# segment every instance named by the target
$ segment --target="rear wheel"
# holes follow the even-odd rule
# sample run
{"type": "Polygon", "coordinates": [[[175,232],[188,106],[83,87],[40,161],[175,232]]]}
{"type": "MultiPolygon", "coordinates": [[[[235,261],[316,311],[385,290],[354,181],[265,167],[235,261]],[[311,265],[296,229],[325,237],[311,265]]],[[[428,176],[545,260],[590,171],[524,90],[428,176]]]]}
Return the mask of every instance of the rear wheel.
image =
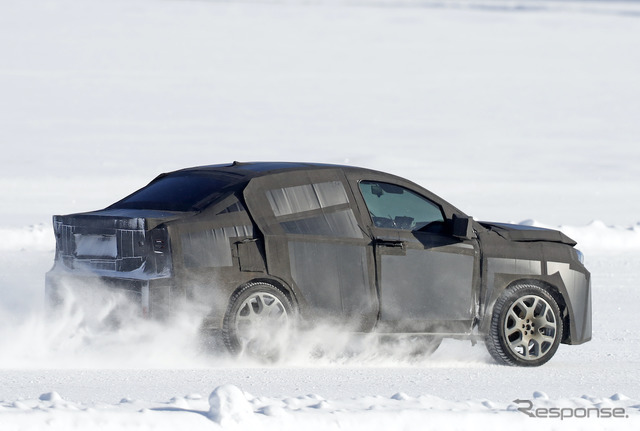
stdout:
{"type": "Polygon", "coordinates": [[[294,318],[294,310],[290,301],[282,291],[267,283],[258,282],[246,285],[232,296],[223,322],[223,339],[226,346],[232,353],[268,361],[275,361],[279,359],[286,348],[292,333],[294,318]]]}
{"type": "Polygon", "coordinates": [[[544,364],[554,355],[558,348],[563,334],[563,323],[558,304],[551,294],[538,286],[525,284],[520,284],[508,288],[500,297],[495,304],[489,333],[486,337],[486,345],[491,355],[497,362],[508,365],[531,366],[538,366],[544,364]]]}

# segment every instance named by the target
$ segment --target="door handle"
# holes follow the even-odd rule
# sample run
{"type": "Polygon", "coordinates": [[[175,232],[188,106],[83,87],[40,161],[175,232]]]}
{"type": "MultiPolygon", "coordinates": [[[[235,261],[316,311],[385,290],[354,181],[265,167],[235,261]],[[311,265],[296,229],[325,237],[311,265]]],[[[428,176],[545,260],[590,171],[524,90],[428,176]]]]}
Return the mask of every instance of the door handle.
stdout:
{"type": "Polygon", "coordinates": [[[405,241],[397,240],[386,240],[376,239],[375,241],[376,245],[393,248],[404,248],[405,243],[403,242],[405,241]]]}

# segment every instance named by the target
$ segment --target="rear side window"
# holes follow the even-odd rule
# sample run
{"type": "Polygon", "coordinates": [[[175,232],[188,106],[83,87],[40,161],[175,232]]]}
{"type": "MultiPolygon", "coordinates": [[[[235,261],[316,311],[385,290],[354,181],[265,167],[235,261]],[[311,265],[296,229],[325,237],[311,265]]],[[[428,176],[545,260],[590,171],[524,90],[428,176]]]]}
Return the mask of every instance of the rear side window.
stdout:
{"type": "Polygon", "coordinates": [[[348,203],[348,199],[342,183],[338,181],[328,182],[275,189],[267,191],[267,197],[275,216],[282,216],[304,212],[348,203]]]}
{"type": "Polygon", "coordinates": [[[193,211],[201,209],[202,205],[208,203],[226,191],[231,182],[228,178],[208,174],[194,173],[182,173],[169,175],[158,178],[145,187],[109,207],[111,209],[147,209],[171,211],[193,211]]]}
{"type": "Polygon", "coordinates": [[[444,218],[440,207],[424,197],[406,188],[393,184],[369,181],[362,181],[359,186],[373,222],[376,227],[409,230],[418,230],[433,222],[443,222],[444,218]]]}
{"type": "Polygon", "coordinates": [[[352,210],[342,182],[338,181],[324,182],[266,190],[266,197],[277,220],[286,234],[299,235],[308,235],[334,237],[361,238],[362,235],[352,210]]]}

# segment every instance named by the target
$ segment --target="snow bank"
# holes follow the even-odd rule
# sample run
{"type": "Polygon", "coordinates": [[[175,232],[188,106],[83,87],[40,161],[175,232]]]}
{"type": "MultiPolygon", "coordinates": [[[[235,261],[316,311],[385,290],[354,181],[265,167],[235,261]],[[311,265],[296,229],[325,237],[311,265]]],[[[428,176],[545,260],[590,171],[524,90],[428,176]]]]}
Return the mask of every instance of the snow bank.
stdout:
{"type": "Polygon", "coordinates": [[[233,385],[224,385],[215,389],[211,394],[209,398],[210,409],[208,414],[210,419],[222,425],[229,424],[236,424],[252,422],[254,411],[247,398],[246,394],[242,392],[239,388],[233,385]]]}
{"type": "Polygon", "coordinates": [[[636,250],[640,250],[640,223],[630,227],[616,226],[609,226],[601,221],[593,221],[589,224],[585,226],[572,226],[564,225],[557,227],[547,225],[534,220],[526,220],[519,224],[544,228],[557,229],[563,232],[578,243],[577,248],[591,253],[606,252],[622,252],[636,250]]]}
{"type": "Polygon", "coordinates": [[[378,429],[422,430],[426,429],[463,430],[471,429],[481,420],[484,429],[506,430],[525,426],[542,426],[546,429],[556,428],[569,429],[633,429],[640,424],[640,401],[631,399],[621,394],[600,398],[585,395],[579,398],[551,399],[544,392],[536,391],[526,400],[515,400],[509,403],[496,402],[486,399],[479,399],[455,402],[427,394],[412,396],[402,393],[387,396],[371,395],[366,397],[326,399],[316,394],[299,396],[255,397],[232,385],[223,385],[213,391],[208,401],[198,394],[176,397],[166,402],[154,402],[124,398],[117,404],[88,404],[66,400],[56,392],[44,393],[37,399],[0,401],[0,421],[9,429],[39,429],[64,430],[72,423],[74,429],[136,429],[173,430],[179,423],[181,429],[201,430],[205,429],[316,430],[348,429],[352,431],[378,429]]]}
{"type": "Polygon", "coordinates": [[[55,250],[55,240],[52,227],[41,224],[20,228],[16,228],[0,227],[0,251],[17,251],[21,250],[40,251],[50,251],[55,250]]]}
{"type": "Polygon", "coordinates": [[[640,4],[631,0],[586,0],[505,0],[449,0],[445,1],[439,0],[243,0],[235,3],[258,3],[275,4],[282,3],[286,4],[317,5],[362,6],[405,8],[411,7],[422,8],[445,8],[462,10],[467,9],[493,11],[511,11],[562,12],[594,13],[624,15],[635,15],[640,13],[640,4]]]}

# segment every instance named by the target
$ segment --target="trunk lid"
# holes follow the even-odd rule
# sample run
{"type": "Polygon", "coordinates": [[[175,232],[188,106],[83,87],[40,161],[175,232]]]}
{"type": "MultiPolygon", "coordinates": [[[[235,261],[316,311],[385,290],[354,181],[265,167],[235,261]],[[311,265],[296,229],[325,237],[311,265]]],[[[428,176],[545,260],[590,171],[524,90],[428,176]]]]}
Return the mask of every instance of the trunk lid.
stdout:
{"type": "Polygon", "coordinates": [[[53,217],[53,223],[57,246],[56,248],[57,258],[61,260],[67,268],[81,270],[130,272],[144,269],[147,257],[153,255],[154,239],[149,232],[161,224],[183,217],[189,214],[160,211],[130,210],[107,210],[67,215],[57,215],[53,217]]]}

